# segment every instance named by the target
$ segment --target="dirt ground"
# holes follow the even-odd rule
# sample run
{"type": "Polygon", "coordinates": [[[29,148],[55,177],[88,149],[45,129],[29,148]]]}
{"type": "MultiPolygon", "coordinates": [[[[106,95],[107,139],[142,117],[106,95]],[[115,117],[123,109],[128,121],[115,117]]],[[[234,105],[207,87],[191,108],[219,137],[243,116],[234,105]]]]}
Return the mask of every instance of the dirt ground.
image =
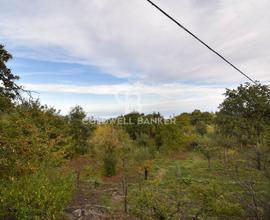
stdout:
{"type": "MultiPolygon", "coordinates": [[[[122,180],[123,172],[119,171],[118,174],[112,177],[102,177],[102,183],[98,185],[92,183],[84,182],[78,175],[77,182],[77,188],[74,196],[71,202],[66,209],[66,213],[67,219],[73,220],[78,219],[82,220],[95,219],[128,219],[132,220],[137,218],[132,217],[128,216],[124,213],[124,206],[122,188],[122,180]],[[113,204],[113,208],[109,206],[113,204]]],[[[88,158],[84,156],[76,158],[70,162],[70,166],[77,174],[81,173],[84,167],[90,165],[94,163],[93,158],[88,158]]]]}

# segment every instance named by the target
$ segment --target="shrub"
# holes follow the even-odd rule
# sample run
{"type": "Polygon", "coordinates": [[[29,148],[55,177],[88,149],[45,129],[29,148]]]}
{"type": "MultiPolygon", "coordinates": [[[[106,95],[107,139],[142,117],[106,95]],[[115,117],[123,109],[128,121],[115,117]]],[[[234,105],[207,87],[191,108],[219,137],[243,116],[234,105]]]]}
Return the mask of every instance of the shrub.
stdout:
{"type": "Polygon", "coordinates": [[[105,156],[104,161],[104,167],[105,175],[108,176],[114,176],[116,173],[116,169],[117,161],[113,156],[108,154],[108,155],[105,156]]]}
{"type": "Polygon", "coordinates": [[[12,218],[21,220],[28,219],[50,219],[52,220],[57,218],[69,200],[70,200],[73,193],[73,175],[69,174],[63,174],[58,171],[50,172],[41,170],[36,173],[32,175],[22,177],[8,182],[6,181],[1,183],[0,194],[1,201],[0,210],[0,219],[12,218]]]}

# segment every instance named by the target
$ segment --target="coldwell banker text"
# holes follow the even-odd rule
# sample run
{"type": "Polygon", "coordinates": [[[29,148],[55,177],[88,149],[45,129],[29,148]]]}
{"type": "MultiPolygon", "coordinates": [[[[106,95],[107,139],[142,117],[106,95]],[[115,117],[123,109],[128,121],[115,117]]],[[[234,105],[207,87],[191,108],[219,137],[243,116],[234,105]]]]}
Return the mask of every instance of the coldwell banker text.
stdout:
{"type": "Polygon", "coordinates": [[[118,118],[104,120],[104,119],[91,120],[91,123],[94,124],[105,124],[124,125],[136,125],[134,124],[143,125],[150,125],[154,124],[158,125],[162,125],[176,124],[176,118],[172,117],[172,118],[165,119],[161,117],[151,118],[143,117],[139,117],[135,119],[122,117],[118,117],[118,118]]]}

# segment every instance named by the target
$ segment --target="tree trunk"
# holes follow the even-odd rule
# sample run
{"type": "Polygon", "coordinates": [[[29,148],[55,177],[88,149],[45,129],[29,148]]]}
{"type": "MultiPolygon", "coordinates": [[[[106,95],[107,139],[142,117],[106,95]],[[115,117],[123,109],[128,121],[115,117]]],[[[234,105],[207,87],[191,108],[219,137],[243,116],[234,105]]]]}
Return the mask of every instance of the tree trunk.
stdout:
{"type": "Polygon", "coordinates": [[[125,189],[125,193],[124,202],[124,210],[126,214],[127,212],[127,191],[128,189],[126,185],[125,189]]]}
{"type": "Polygon", "coordinates": [[[256,153],[257,169],[260,170],[261,170],[261,154],[258,150],[256,153]]]}
{"type": "Polygon", "coordinates": [[[76,177],[76,184],[77,190],[79,188],[80,184],[80,172],[78,169],[76,177]]]}
{"type": "Polygon", "coordinates": [[[125,178],[124,177],[123,181],[122,185],[123,183],[123,189],[124,203],[124,212],[127,213],[127,187],[125,178]]]}
{"type": "Polygon", "coordinates": [[[127,213],[127,190],[126,175],[126,161],[127,160],[123,159],[123,172],[124,170],[123,175],[123,180],[122,182],[123,188],[124,204],[124,212],[127,213]]]}

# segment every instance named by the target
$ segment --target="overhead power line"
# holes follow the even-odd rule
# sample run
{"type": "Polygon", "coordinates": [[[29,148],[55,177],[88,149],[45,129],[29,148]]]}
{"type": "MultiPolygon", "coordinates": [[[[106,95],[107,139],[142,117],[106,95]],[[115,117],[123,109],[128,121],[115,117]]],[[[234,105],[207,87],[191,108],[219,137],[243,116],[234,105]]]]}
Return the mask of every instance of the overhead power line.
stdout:
{"type": "Polygon", "coordinates": [[[181,24],[166,12],[157,5],[150,0],[145,0],[147,1],[153,6],[157,9],[172,21],[189,34],[206,47],[211,51],[221,58],[223,60],[237,71],[245,77],[250,81],[256,84],[256,81],[254,80],[246,74],[233,64],[225,58],[225,57],[215,50],[202,40],[189,30],[181,24]]]}

